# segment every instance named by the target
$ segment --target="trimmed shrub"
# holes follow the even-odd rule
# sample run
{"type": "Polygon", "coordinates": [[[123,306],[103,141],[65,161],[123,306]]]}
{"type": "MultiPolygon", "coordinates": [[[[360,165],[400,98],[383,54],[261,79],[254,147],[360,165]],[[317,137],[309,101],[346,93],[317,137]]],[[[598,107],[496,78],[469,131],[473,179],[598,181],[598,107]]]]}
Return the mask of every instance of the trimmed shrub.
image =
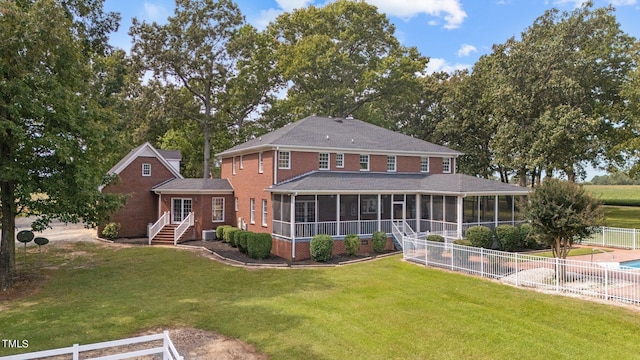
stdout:
{"type": "Polygon", "coordinates": [[[232,233],[236,232],[241,230],[241,229],[234,227],[223,228],[223,240],[228,243],[231,243],[231,239],[232,233]]]}
{"type": "Polygon", "coordinates": [[[490,228],[483,226],[473,226],[468,228],[466,233],[466,237],[470,242],[472,246],[486,248],[491,250],[493,243],[493,234],[490,228]]]}
{"type": "Polygon", "coordinates": [[[324,234],[320,234],[313,237],[310,243],[310,251],[312,259],[320,262],[324,262],[330,259],[332,255],[333,249],[333,240],[331,236],[324,234]]]}
{"type": "Polygon", "coordinates": [[[516,226],[510,225],[499,225],[495,230],[496,235],[498,243],[499,249],[503,251],[514,252],[522,247],[521,240],[521,235],[520,230],[516,226]]]}
{"type": "Polygon", "coordinates": [[[120,223],[111,222],[105,226],[102,232],[102,235],[106,238],[112,240],[118,237],[118,234],[121,226],[120,223]]]}
{"type": "Polygon", "coordinates": [[[386,245],[387,240],[387,236],[385,232],[379,231],[372,233],[372,241],[373,251],[378,254],[379,254],[383,252],[386,245]]]}
{"type": "Polygon", "coordinates": [[[426,236],[426,240],[428,241],[437,242],[445,242],[445,238],[443,236],[435,234],[431,234],[426,236]]]}
{"type": "Polygon", "coordinates": [[[236,235],[236,243],[238,248],[240,252],[247,254],[248,240],[248,238],[254,233],[247,231],[243,231],[236,235]]]}
{"type": "Polygon", "coordinates": [[[256,259],[263,259],[269,257],[271,253],[272,241],[271,234],[267,233],[249,233],[247,240],[247,252],[250,257],[256,259]]]}
{"type": "Polygon", "coordinates": [[[246,231],[240,229],[239,231],[234,231],[230,233],[229,238],[230,239],[229,242],[233,247],[238,247],[238,243],[240,235],[246,231]]]}
{"type": "Polygon", "coordinates": [[[528,223],[520,224],[519,230],[520,234],[521,242],[524,247],[528,249],[537,249],[540,247],[538,243],[532,233],[532,225],[528,223]]]}
{"type": "Polygon", "coordinates": [[[221,225],[216,228],[216,239],[218,240],[222,240],[223,238],[224,230],[225,228],[229,228],[232,226],[228,225],[221,225]]]}
{"type": "Polygon", "coordinates": [[[349,256],[353,256],[355,255],[359,252],[360,246],[360,239],[358,235],[356,234],[350,234],[345,237],[344,242],[345,247],[346,251],[349,256]]]}
{"type": "Polygon", "coordinates": [[[453,243],[457,245],[468,246],[472,246],[470,241],[467,239],[458,239],[453,241],[453,243]]]}

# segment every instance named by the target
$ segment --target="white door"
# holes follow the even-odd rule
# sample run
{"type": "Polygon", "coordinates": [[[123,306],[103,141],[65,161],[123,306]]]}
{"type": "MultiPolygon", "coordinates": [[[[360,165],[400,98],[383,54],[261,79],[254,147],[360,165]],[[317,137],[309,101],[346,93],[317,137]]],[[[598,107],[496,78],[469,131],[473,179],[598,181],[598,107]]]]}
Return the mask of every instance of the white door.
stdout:
{"type": "Polygon", "coordinates": [[[179,223],[183,221],[188,215],[192,210],[192,200],[185,198],[172,198],[172,223],[179,223]]]}

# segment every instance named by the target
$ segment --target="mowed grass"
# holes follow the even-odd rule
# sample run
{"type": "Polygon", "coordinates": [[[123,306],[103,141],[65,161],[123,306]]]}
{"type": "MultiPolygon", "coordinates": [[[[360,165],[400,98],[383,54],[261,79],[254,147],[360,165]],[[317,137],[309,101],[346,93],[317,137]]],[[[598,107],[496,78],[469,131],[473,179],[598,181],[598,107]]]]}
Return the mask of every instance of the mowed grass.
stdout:
{"type": "Polygon", "coordinates": [[[623,206],[640,206],[640,185],[586,185],[583,187],[597,198],[603,201],[604,205],[623,206]]]}
{"type": "Polygon", "coordinates": [[[41,290],[34,295],[0,304],[0,338],[29,339],[29,348],[20,350],[0,348],[0,355],[124,338],[144,330],[185,326],[214,331],[249,342],[272,359],[605,359],[634,358],[640,351],[640,313],[635,310],[519,289],[478,278],[419,266],[401,261],[399,256],[337,268],[299,269],[245,269],[225,266],[193,252],[167,248],[138,247],[118,248],[101,245],[79,244],[66,252],[48,250],[41,264],[59,264],[41,290]]]}
{"type": "Polygon", "coordinates": [[[605,221],[605,225],[610,227],[633,228],[640,229],[640,207],[622,206],[604,206],[605,221]]]}

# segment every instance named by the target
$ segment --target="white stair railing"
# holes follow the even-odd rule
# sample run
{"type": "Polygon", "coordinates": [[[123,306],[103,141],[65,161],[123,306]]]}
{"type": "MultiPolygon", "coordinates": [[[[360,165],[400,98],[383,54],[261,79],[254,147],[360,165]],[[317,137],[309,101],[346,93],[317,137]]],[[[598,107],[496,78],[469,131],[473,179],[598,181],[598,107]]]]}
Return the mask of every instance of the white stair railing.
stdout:
{"type": "Polygon", "coordinates": [[[194,225],[194,214],[192,211],[174,230],[174,245],[177,245],[177,242],[180,237],[186,232],[188,228],[194,225]]]}
{"type": "Polygon", "coordinates": [[[151,242],[154,237],[162,230],[162,228],[170,223],[170,213],[168,212],[164,212],[162,216],[158,219],[158,221],[149,227],[148,233],[148,237],[149,245],[151,245],[151,242]]]}

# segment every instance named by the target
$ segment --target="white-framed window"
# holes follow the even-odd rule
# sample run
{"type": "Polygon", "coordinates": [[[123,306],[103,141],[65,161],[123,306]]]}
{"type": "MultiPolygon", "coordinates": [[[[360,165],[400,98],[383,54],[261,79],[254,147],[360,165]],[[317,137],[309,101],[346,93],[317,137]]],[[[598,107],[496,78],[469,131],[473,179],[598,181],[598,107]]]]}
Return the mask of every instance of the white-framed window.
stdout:
{"type": "Polygon", "coordinates": [[[235,197],[234,202],[234,208],[236,212],[239,210],[239,202],[237,197],[235,197]]]}
{"type": "Polygon", "coordinates": [[[420,167],[420,171],[426,173],[430,172],[429,171],[429,158],[427,157],[421,157],[420,167]]]}
{"type": "Polygon", "coordinates": [[[330,154],[328,153],[319,153],[319,170],[330,170],[330,154]]]}
{"type": "Polygon", "coordinates": [[[256,199],[252,198],[250,200],[250,222],[251,224],[255,224],[255,200],[256,199]]]}
{"type": "Polygon", "coordinates": [[[442,169],[443,173],[450,173],[451,171],[451,158],[443,158],[442,161],[442,169]]]}
{"type": "Polygon", "coordinates": [[[151,164],[149,163],[143,163],[142,166],[142,176],[149,177],[147,176],[151,176],[151,164]]]}
{"type": "Polygon", "coordinates": [[[236,175],[236,158],[235,155],[232,159],[232,175],[236,175]]]}
{"type": "Polygon", "coordinates": [[[362,153],[359,157],[360,165],[360,171],[369,171],[369,163],[370,157],[368,154],[364,155],[362,153]]]}
{"type": "Polygon", "coordinates": [[[387,171],[390,172],[396,172],[396,161],[397,159],[395,155],[391,156],[387,156],[387,171]]]}
{"type": "Polygon", "coordinates": [[[212,222],[224,222],[224,200],[226,200],[222,197],[215,197],[213,198],[212,199],[212,222]]]}
{"type": "Polygon", "coordinates": [[[261,222],[262,226],[266,227],[267,225],[267,213],[268,209],[267,206],[267,201],[266,199],[262,199],[262,217],[261,222]]]}
{"type": "Polygon", "coordinates": [[[263,173],[263,154],[264,153],[260,152],[258,154],[258,173],[263,173]]]}
{"type": "Polygon", "coordinates": [[[243,169],[243,155],[240,155],[239,158],[239,169],[243,169]]]}
{"type": "Polygon", "coordinates": [[[279,151],[278,160],[278,168],[281,169],[290,169],[291,167],[291,155],[290,151],[279,151]]]}
{"type": "Polygon", "coordinates": [[[336,156],[336,168],[344,168],[344,154],[342,153],[337,153],[336,156]]]}

